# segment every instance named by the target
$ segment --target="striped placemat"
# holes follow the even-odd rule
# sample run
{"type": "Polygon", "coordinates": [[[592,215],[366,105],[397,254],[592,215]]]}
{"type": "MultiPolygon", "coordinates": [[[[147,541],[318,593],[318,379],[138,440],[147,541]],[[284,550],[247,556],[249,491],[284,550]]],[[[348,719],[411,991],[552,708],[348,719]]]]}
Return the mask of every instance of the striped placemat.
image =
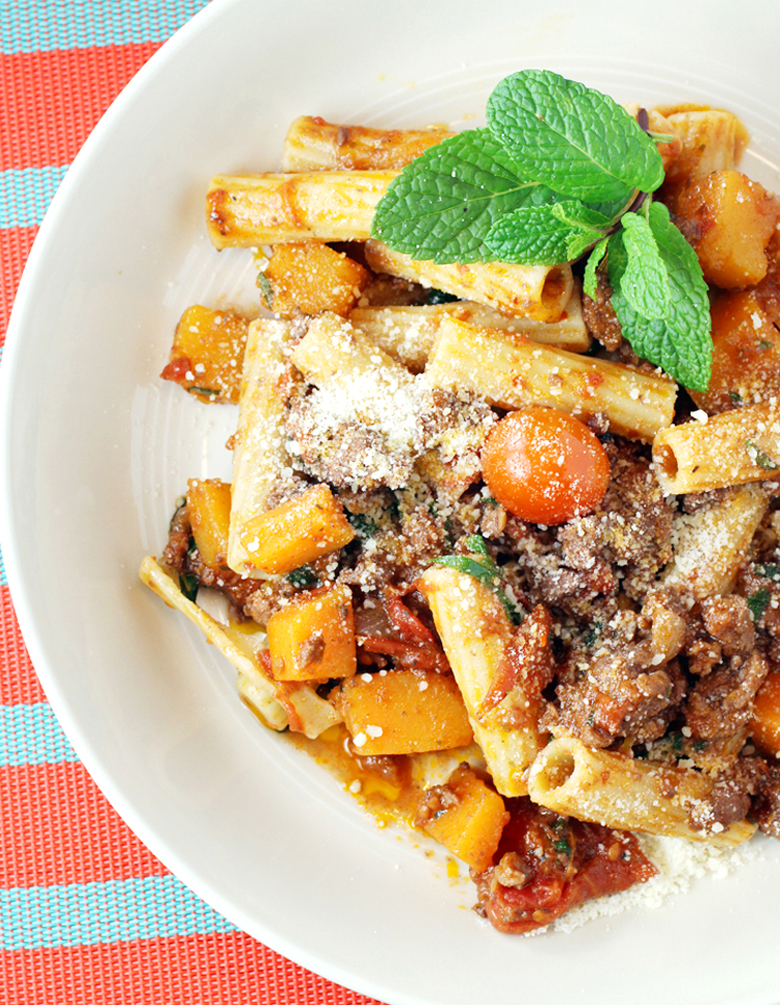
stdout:
{"type": "MultiPolygon", "coordinates": [[[[166,870],[119,819],[84,769],[53,714],[30,663],[13,610],[8,586],[0,561],[0,1004],[81,1005],[88,1003],[160,1005],[277,1003],[325,1005],[365,1005],[371,1000],[333,984],[291,963],[234,927],[166,870]]],[[[206,0],[0,0],[0,351],[24,263],[51,198],[90,130],[131,77],[168,37],[205,5],[206,0]]]]}

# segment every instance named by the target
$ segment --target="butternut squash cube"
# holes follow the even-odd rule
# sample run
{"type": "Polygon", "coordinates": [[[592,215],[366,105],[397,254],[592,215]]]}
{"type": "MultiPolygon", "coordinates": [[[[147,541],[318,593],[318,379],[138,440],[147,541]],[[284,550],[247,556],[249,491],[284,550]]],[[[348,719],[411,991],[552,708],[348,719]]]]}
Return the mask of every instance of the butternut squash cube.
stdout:
{"type": "Polygon", "coordinates": [[[685,190],[678,200],[677,215],[681,228],[696,252],[706,280],[724,289],[743,288],[757,284],[765,277],[768,265],[765,249],[775,230],[780,210],[777,200],[758,183],[733,170],[715,172],[685,190]]]}
{"type": "Polygon", "coordinates": [[[476,872],[482,872],[493,864],[493,859],[499,844],[503,830],[510,816],[500,795],[490,788],[466,764],[457,767],[446,784],[441,788],[440,807],[428,820],[418,820],[425,831],[476,872]]]}
{"type": "Polygon", "coordinates": [[[711,311],[713,350],[712,376],[707,392],[689,391],[697,405],[710,415],[774,396],[780,395],[780,333],[753,290],[720,292],[712,301],[711,311]]]}
{"type": "Polygon", "coordinates": [[[759,750],[766,755],[773,757],[780,755],[780,672],[775,672],[768,675],[759,689],[755,697],[753,714],[750,725],[750,734],[759,750]]]}
{"type": "Polygon", "coordinates": [[[334,701],[343,717],[354,746],[361,756],[406,754],[449,749],[466,745],[472,741],[473,734],[463,700],[453,677],[431,671],[424,674],[410,670],[398,670],[385,673],[362,674],[342,684],[334,701]]]}
{"type": "Polygon", "coordinates": [[[370,279],[368,271],[355,260],[319,241],[306,242],[276,245],[264,274],[258,282],[267,306],[277,314],[288,316],[300,311],[305,314],[315,315],[327,310],[346,317],[370,279]]]}
{"type": "Polygon", "coordinates": [[[195,304],[186,310],[177,325],[169,361],[161,374],[161,378],[174,381],[201,400],[214,403],[238,403],[243,358],[250,319],[231,310],[214,310],[195,304]]]}
{"type": "Polygon", "coordinates": [[[247,563],[267,574],[285,574],[343,547],[354,538],[355,532],[345,516],[342,505],[325,484],[317,484],[285,503],[248,520],[240,532],[239,537],[248,554],[247,563]]]}
{"type": "Polygon", "coordinates": [[[202,480],[188,480],[187,501],[187,510],[195,543],[202,559],[207,566],[214,569],[227,568],[227,552],[231,502],[231,485],[216,479],[202,480]]]}
{"type": "Polygon", "coordinates": [[[269,618],[267,628],[272,677],[279,681],[323,680],[352,676],[356,670],[356,643],[351,593],[348,585],[322,588],[299,595],[287,606],[280,609],[269,618]]]}

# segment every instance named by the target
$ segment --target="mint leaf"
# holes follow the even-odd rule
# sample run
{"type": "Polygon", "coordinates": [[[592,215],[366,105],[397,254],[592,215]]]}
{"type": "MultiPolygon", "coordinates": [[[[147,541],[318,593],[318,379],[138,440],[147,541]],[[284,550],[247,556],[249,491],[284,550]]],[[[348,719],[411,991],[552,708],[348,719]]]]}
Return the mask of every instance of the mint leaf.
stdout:
{"type": "Polygon", "coordinates": [[[664,174],[662,160],[654,142],[630,115],[610,97],[548,71],[523,70],[502,80],[490,96],[487,108],[488,126],[515,159],[521,163],[526,174],[553,188],[562,195],[590,202],[613,200],[630,201],[634,189],[650,193],[662,184],[664,174]]]}
{"type": "Polygon", "coordinates": [[[504,262],[534,265],[551,265],[576,259],[601,238],[610,223],[609,219],[576,201],[568,201],[541,206],[524,206],[500,218],[489,231],[485,242],[495,257],[504,262]]]}
{"type": "Polygon", "coordinates": [[[622,229],[610,237],[608,256],[609,279],[613,291],[612,304],[625,336],[637,354],[660,366],[684,386],[705,392],[709,385],[712,362],[712,348],[708,292],[695,252],[671,221],[666,206],[654,202],[649,209],[649,223],[665,268],[669,285],[669,308],[665,317],[653,320],[644,318],[633,309],[622,289],[622,280],[629,262],[624,242],[626,231],[622,229]]]}
{"type": "Polygon", "coordinates": [[[485,237],[497,219],[527,202],[546,202],[553,198],[549,189],[528,177],[486,128],[465,131],[431,148],[404,168],[391,184],[378,206],[373,221],[371,235],[398,251],[411,255],[418,260],[432,260],[439,264],[491,261],[495,256],[485,243],[485,237]]]}
{"type": "Polygon", "coordinates": [[[597,270],[599,265],[603,259],[608,247],[609,238],[603,238],[596,244],[587,261],[583,277],[583,290],[591,299],[595,299],[597,291],[597,270]]]}
{"type": "Polygon", "coordinates": [[[627,256],[627,264],[621,280],[621,292],[635,311],[644,318],[651,320],[664,318],[669,311],[670,291],[666,267],[647,218],[634,213],[627,213],[620,219],[624,230],[623,240],[627,256]]]}

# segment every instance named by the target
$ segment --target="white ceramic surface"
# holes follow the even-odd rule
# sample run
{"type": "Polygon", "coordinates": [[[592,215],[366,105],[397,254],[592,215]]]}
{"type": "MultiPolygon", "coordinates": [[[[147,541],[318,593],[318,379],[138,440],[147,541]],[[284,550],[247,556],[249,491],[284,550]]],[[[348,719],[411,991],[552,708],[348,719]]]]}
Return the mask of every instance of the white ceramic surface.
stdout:
{"type": "Polygon", "coordinates": [[[236,699],[232,672],[200,637],[136,582],[141,555],[161,548],[174,501],[190,476],[228,476],[230,459],[223,446],[235,417],[232,410],[203,406],[158,380],[179,312],[192,301],[243,302],[253,291],[247,254],[212,252],[204,233],[203,194],[212,173],[276,168],[287,123],[299,113],[375,125],[473,124],[496,80],[522,66],[548,67],[602,88],[620,100],[712,102],[740,112],[754,135],[749,171],[775,185],[780,154],[779,5],[758,0],[680,3],[675,0],[547,0],[494,0],[481,6],[462,0],[328,0],[214,0],[140,72],[95,131],[62,185],[31,255],[12,318],[0,374],[2,411],[2,544],[15,604],[33,660],[57,714],[86,766],[124,818],[166,864],[228,918],[277,950],[328,977],[394,1005],[506,1005],[520,1001],[648,1005],[768,1005],[779,1002],[780,856],[771,846],[761,860],[724,881],[703,880],[656,911],[637,910],[561,935],[524,939],[500,936],[468,911],[474,895],[406,840],[377,827],[328,776],[254,721],[236,699]]]}

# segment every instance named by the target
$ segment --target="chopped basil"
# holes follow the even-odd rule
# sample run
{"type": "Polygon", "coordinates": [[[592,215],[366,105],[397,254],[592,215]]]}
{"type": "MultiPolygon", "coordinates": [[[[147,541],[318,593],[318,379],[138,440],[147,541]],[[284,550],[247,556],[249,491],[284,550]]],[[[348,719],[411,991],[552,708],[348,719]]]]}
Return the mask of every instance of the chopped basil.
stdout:
{"type": "Polygon", "coordinates": [[[179,583],[182,594],[190,601],[195,602],[197,597],[199,586],[199,582],[196,576],[190,573],[179,574],[179,583]]]}
{"type": "Polygon", "coordinates": [[[759,621],[763,615],[771,599],[771,594],[766,588],[762,587],[747,599],[747,605],[750,611],[754,621],[759,621]]]}
{"type": "Polygon", "coordinates": [[[756,575],[775,581],[780,581],[780,565],[774,564],[757,564],[752,568],[756,575]]]}
{"type": "Polygon", "coordinates": [[[271,283],[265,273],[262,270],[258,272],[257,281],[257,285],[269,309],[273,309],[274,293],[271,283]]]}
{"type": "Polygon", "coordinates": [[[751,460],[758,466],[765,470],[778,470],[780,465],[766,454],[751,441],[747,440],[745,443],[745,448],[751,460]]]}
{"type": "Polygon", "coordinates": [[[297,588],[307,588],[315,585],[318,581],[318,577],[308,565],[303,565],[287,574],[286,578],[291,584],[297,588]]]}

